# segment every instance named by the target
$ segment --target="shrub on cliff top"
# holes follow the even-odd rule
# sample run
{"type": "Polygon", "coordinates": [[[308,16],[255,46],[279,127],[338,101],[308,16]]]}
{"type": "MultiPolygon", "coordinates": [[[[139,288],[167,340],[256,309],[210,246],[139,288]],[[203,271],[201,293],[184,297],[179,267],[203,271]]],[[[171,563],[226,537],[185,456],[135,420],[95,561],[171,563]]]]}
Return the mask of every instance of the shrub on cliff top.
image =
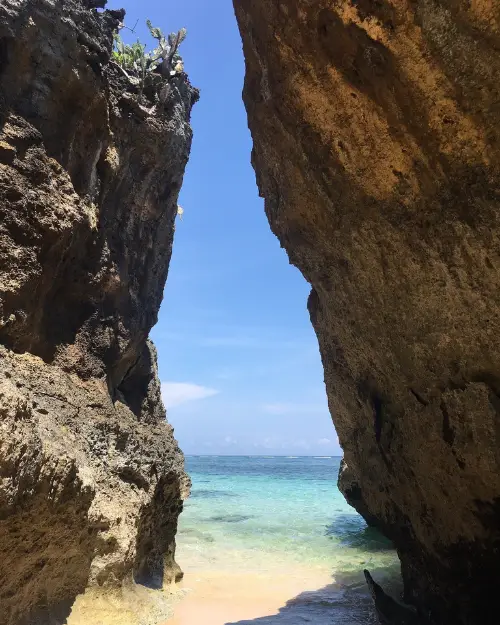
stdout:
{"type": "Polygon", "coordinates": [[[163,76],[166,77],[178,72],[177,67],[182,64],[182,59],[178,53],[179,46],[185,39],[187,35],[187,31],[184,27],[176,33],[170,33],[167,39],[160,29],[152,26],[152,22],[148,19],[146,23],[151,34],[158,42],[158,47],[152,52],[153,63],[157,63],[161,59],[160,69],[163,76]]]}
{"type": "Polygon", "coordinates": [[[176,33],[172,33],[166,37],[160,29],[152,25],[148,19],[146,23],[153,38],[157,40],[158,44],[154,50],[146,52],[146,44],[142,44],[139,40],[131,45],[125,43],[117,32],[114,37],[113,62],[118,65],[129,79],[134,79],[138,80],[139,90],[138,100],[141,100],[147,76],[157,69],[163,78],[168,79],[183,71],[183,63],[178,51],[180,45],[186,37],[187,33],[185,27],[176,33]]]}

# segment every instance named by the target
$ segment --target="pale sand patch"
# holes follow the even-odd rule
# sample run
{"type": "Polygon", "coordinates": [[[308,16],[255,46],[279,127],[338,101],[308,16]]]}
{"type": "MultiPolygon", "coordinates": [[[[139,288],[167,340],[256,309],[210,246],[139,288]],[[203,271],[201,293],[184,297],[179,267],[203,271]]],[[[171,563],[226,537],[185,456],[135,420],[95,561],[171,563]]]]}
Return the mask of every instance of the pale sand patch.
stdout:
{"type": "MultiPolygon", "coordinates": [[[[260,572],[255,570],[239,572],[230,568],[219,570],[189,568],[184,580],[161,591],[148,589],[134,584],[130,581],[117,591],[88,591],[77,599],[66,625],[221,625],[276,614],[289,601],[306,591],[316,591],[331,583],[331,577],[326,571],[294,565],[287,570],[273,566],[271,570],[260,572]]],[[[234,567],[239,563],[233,562],[234,567]]]]}
{"type": "Polygon", "coordinates": [[[183,581],[160,590],[152,590],[127,580],[120,589],[113,592],[102,590],[91,590],[78,597],[66,625],[224,625],[276,614],[291,600],[306,591],[317,591],[332,583],[331,571],[324,566],[306,565],[284,557],[255,550],[217,549],[212,545],[203,550],[184,545],[180,548],[177,560],[186,574],[183,581]]]}
{"type": "Polygon", "coordinates": [[[149,589],[143,586],[134,584],[131,580],[127,580],[120,589],[114,591],[98,590],[89,590],[77,598],[66,625],[157,625],[164,622],[173,614],[172,606],[179,599],[179,594],[175,587],[167,588],[162,591],[149,589]]]}
{"type": "Polygon", "coordinates": [[[332,583],[331,576],[325,571],[319,571],[294,566],[290,571],[259,573],[255,572],[211,571],[188,572],[179,586],[180,591],[185,594],[174,607],[174,616],[163,625],[221,625],[275,614],[289,601],[305,591],[314,591],[332,583]]]}

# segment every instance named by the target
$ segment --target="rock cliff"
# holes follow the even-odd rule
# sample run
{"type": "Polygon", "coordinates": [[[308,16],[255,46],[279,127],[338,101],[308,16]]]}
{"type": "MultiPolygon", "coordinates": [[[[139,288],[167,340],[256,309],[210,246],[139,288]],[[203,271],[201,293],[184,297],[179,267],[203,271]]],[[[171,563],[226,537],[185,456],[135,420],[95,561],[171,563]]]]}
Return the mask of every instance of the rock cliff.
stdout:
{"type": "Polygon", "coordinates": [[[308,308],[319,341],[330,408],[345,455],[339,486],[360,511],[395,541],[401,561],[406,601],[418,606],[425,619],[448,625],[485,625],[498,622],[497,596],[500,580],[500,4],[494,0],[296,0],[234,0],[246,58],[245,101],[254,143],[253,162],[269,222],[292,261],[312,285],[308,308]]]}
{"type": "Polygon", "coordinates": [[[137,104],[136,88],[110,59],[113,32],[125,15],[120,11],[99,12],[93,8],[106,3],[87,0],[1,0],[0,13],[0,624],[64,623],[76,596],[87,588],[116,588],[129,576],[156,588],[181,575],[174,558],[177,518],[189,489],[182,456],[165,417],[157,373],[155,348],[146,338],[157,317],[170,259],[178,196],[191,144],[190,112],[197,95],[184,73],[173,77],[159,102],[156,83],[149,86],[144,107],[137,104]]]}

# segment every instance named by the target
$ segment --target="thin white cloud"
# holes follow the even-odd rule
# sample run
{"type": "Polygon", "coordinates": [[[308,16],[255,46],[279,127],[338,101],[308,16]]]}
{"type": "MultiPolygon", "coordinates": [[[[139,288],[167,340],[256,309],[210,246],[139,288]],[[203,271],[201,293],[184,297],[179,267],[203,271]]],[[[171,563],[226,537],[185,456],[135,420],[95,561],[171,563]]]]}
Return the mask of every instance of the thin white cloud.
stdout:
{"type": "Polygon", "coordinates": [[[304,344],[298,341],[277,340],[273,338],[264,338],[248,335],[218,335],[201,337],[200,336],[199,343],[202,347],[213,348],[258,349],[256,350],[292,349],[300,349],[304,344]]]}
{"type": "Polygon", "coordinates": [[[262,447],[268,450],[276,450],[280,449],[285,450],[308,450],[312,448],[310,442],[304,439],[292,440],[285,441],[277,437],[267,437],[262,440],[263,441],[253,446],[262,447]]]}
{"type": "Polygon", "coordinates": [[[220,380],[232,380],[239,377],[240,373],[239,369],[234,368],[230,368],[226,367],[227,368],[222,368],[217,372],[214,373],[214,377],[220,380]]]}
{"type": "Polygon", "coordinates": [[[292,443],[292,447],[299,449],[308,450],[312,447],[311,446],[306,440],[302,439],[295,441],[292,443]]]}
{"type": "Polygon", "coordinates": [[[162,382],[161,387],[163,400],[168,410],[169,409],[185,403],[204,399],[215,395],[219,393],[219,391],[215,389],[191,383],[169,382],[162,382]]]}
{"type": "Polygon", "coordinates": [[[291,351],[309,349],[316,356],[318,352],[317,342],[312,333],[305,333],[301,336],[290,339],[280,328],[264,326],[252,326],[248,327],[230,326],[226,323],[222,324],[208,322],[203,324],[204,331],[201,335],[198,324],[194,325],[184,323],[178,324],[168,330],[155,330],[157,336],[163,340],[186,343],[206,348],[246,349],[255,350],[268,350],[283,349],[291,351]]]}
{"type": "Polygon", "coordinates": [[[321,404],[306,404],[282,402],[274,402],[261,405],[261,409],[264,413],[272,415],[301,414],[323,413],[327,414],[328,410],[326,406],[321,404]]]}
{"type": "Polygon", "coordinates": [[[317,441],[319,445],[327,445],[331,444],[332,441],[330,439],[326,438],[322,438],[317,441]]]}
{"type": "Polygon", "coordinates": [[[270,403],[262,405],[262,411],[268,414],[275,415],[282,415],[294,410],[294,406],[291,404],[280,402],[273,402],[275,403],[270,403]]]}

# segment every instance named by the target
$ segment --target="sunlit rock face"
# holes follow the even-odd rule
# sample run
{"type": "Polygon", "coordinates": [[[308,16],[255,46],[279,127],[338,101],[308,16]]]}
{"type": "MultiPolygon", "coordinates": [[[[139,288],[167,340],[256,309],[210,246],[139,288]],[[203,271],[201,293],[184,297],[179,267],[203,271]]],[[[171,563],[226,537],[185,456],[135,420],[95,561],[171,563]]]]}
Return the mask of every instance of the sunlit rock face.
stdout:
{"type": "Polygon", "coordinates": [[[497,595],[500,584],[500,239],[500,5],[494,0],[351,1],[345,0],[234,0],[246,57],[245,101],[254,142],[253,161],[270,225],[291,259],[313,286],[308,305],[321,350],[330,408],[346,458],[339,484],[358,509],[395,541],[401,560],[407,599],[437,624],[482,625],[498,622],[497,595]]]}
{"type": "Polygon", "coordinates": [[[139,106],[133,86],[120,69],[109,63],[113,32],[124,17],[121,11],[98,12],[90,7],[104,4],[81,0],[3,0],[0,5],[0,624],[64,623],[76,596],[87,588],[114,589],[129,577],[157,588],[181,575],[174,558],[177,518],[189,488],[182,455],[166,420],[157,373],[155,348],[146,338],[157,317],[170,259],[178,195],[191,144],[190,110],[198,95],[183,73],[173,78],[167,95],[159,102],[146,92],[144,106],[139,106]]]}

